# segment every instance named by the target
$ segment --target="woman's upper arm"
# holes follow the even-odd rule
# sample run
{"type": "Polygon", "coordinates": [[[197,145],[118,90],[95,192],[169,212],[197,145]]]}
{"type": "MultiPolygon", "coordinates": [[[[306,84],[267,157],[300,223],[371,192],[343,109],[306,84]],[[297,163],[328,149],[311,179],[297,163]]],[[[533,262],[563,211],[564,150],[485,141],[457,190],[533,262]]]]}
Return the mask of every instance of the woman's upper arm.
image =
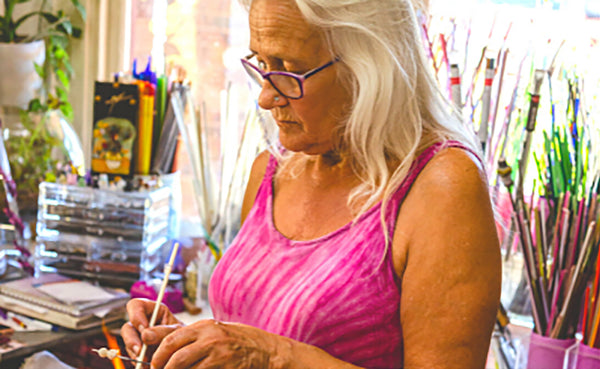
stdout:
{"type": "Polygon", "coordinates": [[[269,151],[262,151],[256,158],[253,163],[251,170],[242,205],[241,214],[241,222],[242,225],[254,203],[258,191],[266,171],[270,155],[269,151]]]}
{"type": "Polygon", "coordinates": [[[419,176],[404,204],[398,218],[397,230],[402,235],[394,238],[393,245],[395,256],[398,248],[403,248],[402,295],[400,308],[404,342],[404,368],[484,368],[500,296],[501,266],[498,239],[486,181],[478,167],[464,151],[457,149],[448,149],[436,156],[419,176]]]}

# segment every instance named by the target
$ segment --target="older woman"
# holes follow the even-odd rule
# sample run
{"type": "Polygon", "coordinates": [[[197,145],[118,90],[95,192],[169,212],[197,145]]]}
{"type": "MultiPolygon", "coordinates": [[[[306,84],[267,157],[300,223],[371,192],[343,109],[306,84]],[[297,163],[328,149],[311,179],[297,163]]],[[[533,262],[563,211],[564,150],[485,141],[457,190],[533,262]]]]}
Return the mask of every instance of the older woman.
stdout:
{"type": "Polygon", "coordinates": [[[248,0],[250,21],[250,55],[241,61],[251,77],[262,86],[258,104],[270,112],[277,126],[281,149],[263,153],[254,162],[243,206],[243,227],[217,267],[210,282],[210,302],[215,319],[184,326],[162,306],[158,326],[147,328],[153,302],[133,299],[128,306],[130,321],[121,330],[129,355],[137,355],[142,342],[157,347],[151,359],[154,368],[483,368],[499,299],[500,263],[497,235],[485,177],[474,142],[435,85],[423,56],[417,20],[410,0],[248,0]]]}

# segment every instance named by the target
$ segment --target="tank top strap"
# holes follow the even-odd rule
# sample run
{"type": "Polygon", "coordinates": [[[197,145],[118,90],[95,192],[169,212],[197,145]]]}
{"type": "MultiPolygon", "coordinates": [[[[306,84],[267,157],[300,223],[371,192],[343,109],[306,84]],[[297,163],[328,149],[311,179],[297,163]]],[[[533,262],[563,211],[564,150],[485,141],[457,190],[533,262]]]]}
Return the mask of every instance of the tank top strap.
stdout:
{"type": "Polygon", "coordinates": [[[439,152],[447,148],[460,148],[470,153],[476,157],[483,169],[483,164],[478,154],[470,148],[458,141],[450,140],[448,141],[438,142],[425,149],[416,159],[411,166],[408,174],[391,198],[387,206],[388,216],[386,216],[388,229],[393,230],[395,226],[397,215],[401,204],[418,176],[431,159],[439,152]]]}
{"type": "Polygon", "coordinates": [[[276,157],[272,154],[270,154],[269,157],[264,176],[260,185],[255,199],[255,203],[264,203],[270,195],[272,197],[272,184],[273,178],[276,172],[278,164],[276,157]]]}
{"type": "Polygon", "coordinates": [[[270,184],[275,174],[279,163],[278,162],[275,156],[271,153],[269,156],[269,160],[266,169],[265,173],[264,180],[269,182],[270,184]]]}

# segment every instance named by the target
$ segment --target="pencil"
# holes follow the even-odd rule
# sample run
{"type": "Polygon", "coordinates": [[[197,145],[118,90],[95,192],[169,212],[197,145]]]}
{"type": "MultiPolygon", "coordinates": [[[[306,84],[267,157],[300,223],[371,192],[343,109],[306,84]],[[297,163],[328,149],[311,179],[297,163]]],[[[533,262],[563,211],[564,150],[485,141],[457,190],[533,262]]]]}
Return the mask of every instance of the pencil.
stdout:
{"type": "Polygon", "coordinates": [[[11,315],[11,320],[16,323],[21,327],[24,329],[28,328],[27,327],[27,325],[22,321],[18,318],[13,315],[12,317],[11,315]]]}
{"type": "Polygon", "coordinates": [[[598,335],[598,331],[600,324],[600,303],[597,303],[596,306],[594,314],[594,318],[592,328],[590,334],[589,346],[592,347],[596,347],[596,340],[598,335]]]}
{"type": "Polygon", "coordinates": [[[582,329],[581,327],[583,337],[582,341],[587,343],[587,334],[586,336],[587,328],[587,323],[588,311],[590,295],[590,286],[588,285],[585,290],[584,299],[583,317],[582,320],[582,329]]]}
{"type": "MultiPolygon", "coordinates": [[[[591,237],[595,229],[595,222],[592,222],[588,227],[585,240],[580,251],[576,266],[574,267],[571,280],[568,287],[567,292],[559,317],[565,317],[575,299],[573,297],[576,287],[581,281],[583,274],[583,266],[588,249],[591,245],[591,237]]],[[[564,330],[563,323],[565,319],[561,319],[561,322],[554,327],[551,337],[558,338],[564,330]]]]}

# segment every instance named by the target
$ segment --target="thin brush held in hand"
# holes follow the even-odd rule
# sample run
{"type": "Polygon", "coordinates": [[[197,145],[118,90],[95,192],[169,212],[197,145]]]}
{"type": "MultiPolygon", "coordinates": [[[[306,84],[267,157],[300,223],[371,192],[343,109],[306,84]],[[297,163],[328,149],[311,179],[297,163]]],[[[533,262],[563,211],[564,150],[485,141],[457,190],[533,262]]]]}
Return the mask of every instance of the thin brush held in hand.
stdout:
{"type": "MultiPolygon", "coordinates": [[[[164,270],[164,275],[161,287],[158,294],[155,304],[154,310],[149,323],[149,328],[154,327],[166,288],[168,284],[169,278],[177,253],[179,247],[179,243],[175,241],[170,257],[169,262],[165,265],[164,270]]],[[[138,360],[135,369],[141,369],[142,364],[147,350],[147,345],[144,343],[142,347],[138,356],[138,360]]]]}

